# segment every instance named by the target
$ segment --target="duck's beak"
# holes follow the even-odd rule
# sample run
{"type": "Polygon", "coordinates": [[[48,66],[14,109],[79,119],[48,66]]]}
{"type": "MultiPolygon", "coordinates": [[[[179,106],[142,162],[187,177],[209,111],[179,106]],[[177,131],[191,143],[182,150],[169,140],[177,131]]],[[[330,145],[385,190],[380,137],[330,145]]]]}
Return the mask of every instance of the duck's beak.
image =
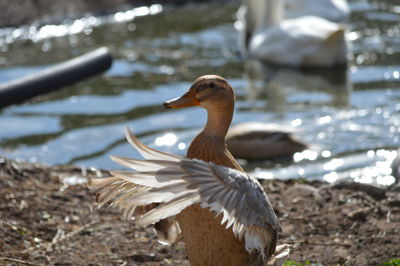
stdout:
{"type": "Polygon", "coordinates": [[[193,91],[189,90],[188,92],[181,96],[164,102],[164,107],[169,108],[181,108],[200,105],[200,103],[195,97],[193,91]]]}

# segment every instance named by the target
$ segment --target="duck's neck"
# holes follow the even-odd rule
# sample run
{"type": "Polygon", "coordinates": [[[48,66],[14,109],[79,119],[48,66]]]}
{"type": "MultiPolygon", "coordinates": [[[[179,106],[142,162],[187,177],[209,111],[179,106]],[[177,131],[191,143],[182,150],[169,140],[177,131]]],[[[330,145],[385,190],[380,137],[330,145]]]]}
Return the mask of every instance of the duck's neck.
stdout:
{"type": "Polygon", "coordinates": [[[189,158],[195,158],[214,163],[242,171],[244,171],[228,150],[225,142],[225,138],[231,122],[233,114],[233,106],[231,109],[222,111],[208,110],[208,117],[206,125],[202,131],[196,137],[192,142],[188,149],[187,156],[189,158]]]}
{"type": "Polygon", "coordinates": [[[253,5],[258,5],[251,8],[259,8],[260,15],[257,19],[257,26],[256,24],[257,29],[262,30],[263,30],[279,23],[283,20],[284,14],[284,3],[282,2],[286,0],[249,0],[249,3],[253,5]]]}
{"type": "Polygon", "coordinates": [[[207,122],[202,132],[203,133],[212,137],[219,138],[223,139],[224,140],[227,133],[232,120],[232,118],[234,109],[233,105],[228,107],[217,110],[207,110],[208,114],[207,122]]]}

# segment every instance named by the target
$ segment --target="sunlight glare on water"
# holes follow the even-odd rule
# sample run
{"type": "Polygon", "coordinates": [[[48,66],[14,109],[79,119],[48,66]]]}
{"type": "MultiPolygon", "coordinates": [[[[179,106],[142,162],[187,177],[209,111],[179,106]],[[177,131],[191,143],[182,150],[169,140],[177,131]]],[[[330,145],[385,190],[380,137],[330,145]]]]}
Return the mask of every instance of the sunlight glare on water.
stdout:
{"type": "Polygon", "coordinates": [[[34,42],[38,42],[50,38],[77,34],[100,26],[105,24],[114,23],[125,23],[131,21],[136,17],[139,17],[158,14],[158,13],[162,12],[162,5],[158,4],[154,4],[148,7],[144,6],[135,8],[125,11],[118,12],[110,16],[98,17],[92,16],[80,18],[68,23],[59,25],[45,25],[40,27],[30,26],[28,27],[24,26],[14,29],[12,28],[0,29],[0,44],[10,44],[18,40],[31,40],[34,42]]]}
{"type": "Polygon", "coordinates": [[[156,146],[170,146],[174,145],[177,141],[177,136],[175,134],[171,133],[167,133],[164,135],[156,138],[155,143],[156,146]]]}
{"type": "Polygon", "coordinates": [[[238,3],[214,3],[168,8],[158,5],[123,10],[107,16],[88,16],[60,24],[23,26],[16,28],[0,29],[0,83],[42,70],[56,63],[106,45],[114,56],[113,67],[103,75],[84,81],[60,91],[0,110],[0,153],[6,157],[55,164],[74,164],[88,168],[92,166],[113,169],[120,167],[109,159],[110,154],[141,158],[124,139],[124,127],[129,126],[144,143],[164,151],[184,155],[191,141],[202,128],[206,120],[206,112],[198,108],[165,110],[162,105],[164,101],[182,95],[199,75],[218,74],[224,76],[234,88],[237,100],[233,124],[252,121],[275,124],[293,128],[295,137],[309,144],[309,149],[294,154],[288,161],[242,161],[245,169],[259,178],[307,178],[334,182],[343,178],[389,186],[394,182],[390,166],[400,145],[400,50],[398,16],[395,5],[380,6],[366,1],[352,0],[350,3],[352,14],[348,23],[349,38],[354,59],[347,70],[311,71],[300,71],[262,66],[243,61],[239,49],[237,32],[234,25],[238,3]]]}

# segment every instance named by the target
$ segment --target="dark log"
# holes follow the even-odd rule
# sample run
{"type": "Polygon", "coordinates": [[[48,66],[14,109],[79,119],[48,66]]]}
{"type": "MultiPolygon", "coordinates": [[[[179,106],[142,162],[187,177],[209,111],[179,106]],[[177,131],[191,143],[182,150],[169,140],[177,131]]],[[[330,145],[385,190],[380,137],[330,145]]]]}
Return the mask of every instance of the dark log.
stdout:
{"type": "Polygon", "coordinates": [[[61,63],[57,64],[42,71],[13,80],[0,84],[0,109],[13,104],[19,103],[39,95],[58,90],[66,86],[100,73],[110,68],[112,62],[112,58],[107,48],[103,47],[80,56],[61,63]]]}

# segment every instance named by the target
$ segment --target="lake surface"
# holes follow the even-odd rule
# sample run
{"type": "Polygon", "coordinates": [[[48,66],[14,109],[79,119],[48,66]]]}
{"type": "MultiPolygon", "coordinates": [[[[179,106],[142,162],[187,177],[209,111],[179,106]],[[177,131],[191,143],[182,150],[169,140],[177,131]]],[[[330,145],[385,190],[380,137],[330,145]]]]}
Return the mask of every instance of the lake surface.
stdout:
{"type": "Polygon", "coordinates": [[[351,1],[351,17],[348,23],[348,37],[352,44],[353,59],[348,70],[308,72],[262,67],[243,61],[239,51],[237,31],[234,26],[237,4],[205,4],[176,8],[154,5],[149,8],[138,8],[103,17],[87,17],[77,20],[68,20],[62,25],[33,26],[0,30],[0,82],[26,75],[102,46],[109,47],[114,58],[112,68],[104,74],[68,87],[60,91],[36,98],[28,102],[0,110],[0,154],[10,158],[50,164],[68,164],[109,169],[119,168],[110,160],[109,155],[140,157],[124,140],[124,127],[129,126],[143,142],[161,150],[184,155],[188,144],[206,122],[206,112],[198,108],[175,110],[164,110],[162,101],[179,96],[189,88],[193,80],[203,74],[216,74],[226,77],[237,92],[237,104],[233,123],[256,121],[290,126],[296,129],[296,136],[311,145],[311,150],[295,154],[292,161],[242,162],[247,170],[260,178],[304,178],[334,181],[340,178],[350,178],[360,182],[386,184],[392,184],[390,165],[400,144],[400,1],[351,1]]]}

